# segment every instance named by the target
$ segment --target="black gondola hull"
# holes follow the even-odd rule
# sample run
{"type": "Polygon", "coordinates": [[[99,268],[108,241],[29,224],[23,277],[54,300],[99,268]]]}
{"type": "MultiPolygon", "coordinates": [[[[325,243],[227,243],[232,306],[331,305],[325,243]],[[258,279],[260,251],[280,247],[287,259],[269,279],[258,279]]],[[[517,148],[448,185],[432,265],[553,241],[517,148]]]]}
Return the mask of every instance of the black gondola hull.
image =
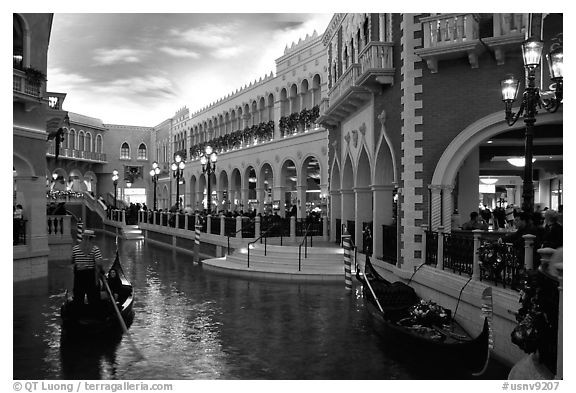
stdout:
{"type": "Polygon", "coordinates": [[[480,371],[484,366],[488,356],[488,343],[489,335],[488,324],[485,319],[483,330],[477,337],[468,339],[450,339],[443,341],[434,340],[420,334],[413,332],[410,328],[399,325],[395,322],[387,320],[377,307],[371,302],[366,299],[365,303],[371,318],[371,322],[375,331],[384,341],[388,349],[409,361],[414,361],[423,365],[434,365],[439,366],[448,372],[452,372],[456,374],[470,374],[480,371]]]}

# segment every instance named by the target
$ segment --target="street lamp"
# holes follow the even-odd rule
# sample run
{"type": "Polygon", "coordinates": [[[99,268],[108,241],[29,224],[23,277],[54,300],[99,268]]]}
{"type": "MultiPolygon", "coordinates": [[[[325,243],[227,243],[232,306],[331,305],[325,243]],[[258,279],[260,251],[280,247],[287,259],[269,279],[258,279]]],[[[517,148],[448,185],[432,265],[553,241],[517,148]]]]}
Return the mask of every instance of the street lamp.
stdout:
{"type": "Polygon", "coordinates": [[[118,177],[118,172],[115,168],[112,173],[113,174],[112,178],[114,187],[114,209],[118,208],[117,207],[117,188],[119,176],[118,177]]]}
{"type": "Polygon", "coordinates": [[[156,161],[154,161],[152,165],[152,169],[149,172],[153,182],[153,211],[157,211],[157,202],[156,191],[158,179],[158,177],[161,171],[156,161]]]}
{"type": "Polygon", "coordinates": [[[209,213],[211,213],[212,209],[211,184],[211,174],[215,173],[216,163],[218,158],[216,152],[214,152],[211,146],[207,145],[205,149],[200,158],[201,163],[203,172],[207,177],[207,208],[209,209],[209,213]]]}
{"type": "Polygon", "coordinates": [[[173,175],[176,179],[176,208],[178,209],[180,208],[179,203],[179,188],[180,178],[183,177],[183,171],[185,167],[185,164],[180,155],[177,154],[175,157],[175,162],[172,163],[171,168],[173,172],[173,175]]]}
{"type": "Polygon", "coordinates": [[[501,81],[502,99],[505,104],[505,110],[506,120],[509,126],[513,126],[520,116],[524,115],[525,129],[525,144],[523,190],[522,211],[532,212],[534,207],[533,172],[533,156],[532,152],[533,138],[533,130],[536,120],[537,108],[543,108],[549,112],[556,112],[562,102],[563,96],[563,52],[562,47],[556,48],[547,55],[551,80],[554,82],[554,91],[541,92],[535,83],[536,71],[540,64],[544,45],[541,40],[531,37],[522,44],[522,51],[525,70],[526,84],[520,107],[517,113],[512,113],[512,105],[518,94],[519,81],[511,74],[501,81]]]}

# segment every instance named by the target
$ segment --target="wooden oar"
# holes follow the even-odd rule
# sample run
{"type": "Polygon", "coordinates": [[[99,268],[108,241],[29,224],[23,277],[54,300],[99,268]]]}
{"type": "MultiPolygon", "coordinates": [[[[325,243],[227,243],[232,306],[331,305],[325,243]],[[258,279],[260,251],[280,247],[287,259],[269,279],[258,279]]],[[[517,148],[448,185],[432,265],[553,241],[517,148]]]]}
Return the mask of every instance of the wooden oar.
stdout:
{"type": "Polygon", "coordinates": [[[372,287],[366,274],[366,265],[364,265],[364,270],[363,274],[366,282],[381,312],[384,313],[383,309],[372,287]]]}
{"type": "Polygon", "coordinates": [[[101,273],[101,279],[104,285],[109,296],[114,309],[118,320],[122,328],[123,332],[128,338],[129,341],[140,358],[146,359],[144,356],[136,346],[131,336],[116,303],[115,299],[105,277],[103,273],[101,273]]]}

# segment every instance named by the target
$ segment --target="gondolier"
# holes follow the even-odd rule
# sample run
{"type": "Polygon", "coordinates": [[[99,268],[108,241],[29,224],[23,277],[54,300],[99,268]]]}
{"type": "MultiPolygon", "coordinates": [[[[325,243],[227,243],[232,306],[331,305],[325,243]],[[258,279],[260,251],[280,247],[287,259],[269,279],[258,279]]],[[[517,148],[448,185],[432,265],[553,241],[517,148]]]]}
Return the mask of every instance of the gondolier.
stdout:
{"type": "Polygon", "coordinates": [[[82,234],[82,241],[77,245],[73,247],[72,254],[72,261],[74,269],[74,286],[73,291],[74,303],[78,305],[84,304],[86,296],[88,304],[94,305],[99,302],[100,296],[98,283],[100,274],[102,270],[102,256],[100,250],[92,241],[95,236],[94,231],[90,230],[84,230],[82,234]]]}

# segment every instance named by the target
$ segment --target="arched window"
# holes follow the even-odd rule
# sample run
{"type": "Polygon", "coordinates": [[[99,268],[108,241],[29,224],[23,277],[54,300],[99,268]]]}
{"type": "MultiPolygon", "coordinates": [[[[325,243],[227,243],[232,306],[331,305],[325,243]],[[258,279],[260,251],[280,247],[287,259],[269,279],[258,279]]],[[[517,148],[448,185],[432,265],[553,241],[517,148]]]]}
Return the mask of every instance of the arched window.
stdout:
{"type": "Polygon", "coordinates": [[[78,150],[85,150],[85,142],[84,133],[83,131],[79,131],[78,138],[78,150]]]}
{"type": "Polygon", "coordinates": [[[102,137],[99,133],[96,137],[96,152],[98,153],[102,153],[102,149],[103,141],[102,137]]]}
{"type": "Polygon", "coordinates": [[[121,159],[130,159],[130,148],[127,142],[124,142],[121,147],[120,158],[121,159]]]}
{"type": "Polygon", "coordinates": [[[13,13],[13,68],[22,69],[24,65],[24,27],[21,19],[19,15],[13,13]]]}
{"type": "Polygon", "coordinates": [[[89,152],[92,152],[92,138],[91,133],[87,132],[86,134],[85,141],[85,150],[89,152]]]}
{"type": "Polygon", "coordinates": [[[141,143],[138,148],[137,159],[141,159],[145,160],[147,157],[146,151],[146,147],[144,143],[141,143]]]}
{"type": "Polygon", "coordinates": [[[71,149],[76,149],[76,133],[74,129],[73,129],[71,130],[70,130],[68,138],[69,138],[68,147],[71,149]]]}

